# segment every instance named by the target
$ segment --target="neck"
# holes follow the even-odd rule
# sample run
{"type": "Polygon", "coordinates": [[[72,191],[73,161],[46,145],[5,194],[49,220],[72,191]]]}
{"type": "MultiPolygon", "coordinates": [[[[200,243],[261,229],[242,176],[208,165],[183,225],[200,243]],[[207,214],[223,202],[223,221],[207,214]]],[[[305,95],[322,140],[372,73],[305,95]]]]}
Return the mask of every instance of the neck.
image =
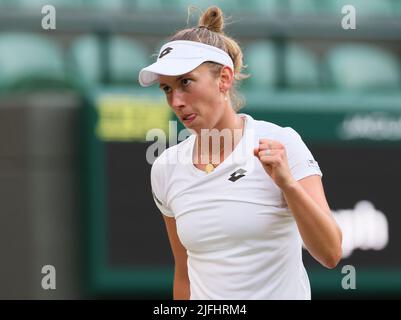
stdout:
{"type": "Polygon", "coordinates": [[[234,149],[241,139],[243,134],[245,120],[241,117],[231,110],[226,117],[217,123],[215,127],[210,130],[206,130],[197,135],[196,152],[196,158],[198,163],[205,164],[210,163],[217,164],[223,161],[234,149]]]}

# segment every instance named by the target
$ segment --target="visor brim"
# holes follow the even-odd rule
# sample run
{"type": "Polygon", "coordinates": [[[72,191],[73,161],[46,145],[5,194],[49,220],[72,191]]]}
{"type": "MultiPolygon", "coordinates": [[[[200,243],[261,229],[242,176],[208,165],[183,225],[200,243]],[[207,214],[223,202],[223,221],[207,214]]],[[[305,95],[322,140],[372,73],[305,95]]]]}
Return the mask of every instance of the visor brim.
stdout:
{"type": "Polygon", "coordinates": [[[146,87],[150,86],[158,81],[158,75],[173,76],[177,76],[185,74],[192,71],[204,62],[206,61],[202,58],[184,59],[166,59],[160,60],[142,69],[139,74],[139,82],[141,86],[146,87]]]}

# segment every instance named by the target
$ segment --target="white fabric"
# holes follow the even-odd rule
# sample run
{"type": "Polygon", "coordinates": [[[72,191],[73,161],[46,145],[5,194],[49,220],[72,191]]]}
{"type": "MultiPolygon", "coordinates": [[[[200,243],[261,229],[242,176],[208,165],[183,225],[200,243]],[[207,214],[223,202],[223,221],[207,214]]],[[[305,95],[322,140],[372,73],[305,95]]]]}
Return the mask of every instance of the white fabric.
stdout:
{"type": "Polygon", "coordinates": [[[290,169],[296,180],[312,175],[322,175],[317,163],[300,137],[292,128],[279,126],[265,121],[258,121],[245,114],[239,114],[246,118],[244,133],[240,142],[229,157],[212,172],[208,174],[195,167],[192,162],[192,154],[196,136],[192,135],[180,143],[164,151],[154,162],[151,172],[151,182],[156,204],[163,214],[176,219],[178,235],[188,254],[188,270],[190,282],[191,299],[233,300],[238,299],[310,299],[311,295],[308,277],[302,262],[302,242],[295,220],[286,204],[281,191],[264,170],[258,159],[253,154],[253,147],[258,146],[260,138],[269,138],[282,142],[286,148],[290,169]],[[244,176],[233,182],[229,180],[233,172],[241,168],[247,170],[244,176]],[[186,159],[186,163],[177,163],[177,158],[186,159]]]}
{"type": "Polygon", "coordinates": [[[177,76],[190,72],[204,62],[209,61],[219,63],[229,67],[234,71],[233,62],[229,55],[224,51],[216,47],[205,44],[199,42],[183,40],[167,42],[160,50],[157,61],[149,66],[142,69],[139,74],[139,82],[144,88],[151,85],[158,81],[158,75],[177,76]]]}

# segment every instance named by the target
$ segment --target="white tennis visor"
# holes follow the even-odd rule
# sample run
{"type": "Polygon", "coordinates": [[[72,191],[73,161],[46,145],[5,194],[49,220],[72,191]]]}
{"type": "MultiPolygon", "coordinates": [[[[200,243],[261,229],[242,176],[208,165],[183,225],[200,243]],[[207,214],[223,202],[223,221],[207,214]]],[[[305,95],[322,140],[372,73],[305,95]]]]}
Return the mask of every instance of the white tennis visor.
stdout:
{"type": "Polygon", "coordinates": [[[205,44],[199,42],[183,40],[178,40],[166,43],[161,48],[156,62],[142,69],[139,74],[139,82],[141,86],[146,87],[156,83],[159,75],[176,76],[190,72],[196,68],[204,62],[209,61],[218,63],[229,67],[234,71],[233,62],[229,55],[224,51],[216,47],[205,44]]]}

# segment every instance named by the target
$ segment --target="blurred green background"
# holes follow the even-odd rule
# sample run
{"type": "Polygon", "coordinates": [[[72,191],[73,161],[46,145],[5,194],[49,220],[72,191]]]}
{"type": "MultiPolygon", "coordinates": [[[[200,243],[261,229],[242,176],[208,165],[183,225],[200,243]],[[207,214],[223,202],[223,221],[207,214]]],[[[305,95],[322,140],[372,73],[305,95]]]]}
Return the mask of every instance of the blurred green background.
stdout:
{"type": "Polygon", "coordinates": [[[247,102],[243,111],[259,119],[293,127],[299,132],[321,166],[327,199],[344,233],[344,258],[334,270],[327,270],[320,266],[304,250],[304,262],[310,278],[313,299],[401,298],[401,207],[399,199],[401,167],[401,0],[199,0],[0,0],[0,295],[0,299],[71,299],[127,297],[137,299],[171,299],[173,262],[161,215],[153,203],[150,187],[150,167],[145,154],[154,141],[146,136],[152,128],[159,128],[171,135],[169,120],[175,120],[158,88],[141,88],[137,80],[139,69],[154,61],[160,47],[176,30],[196,24],[199,10],[187,15],[189,4],[204,10],[210,5],[219,5],[228,19],[226,32],[240,42],[250,78],[245,80],[240,89],[247,102]],[[344,15],[340,9],[347,4],[354,5],[356,12],[356,30],[345,30],[340,26],[344,15]],[[41,285],[43,265],[55,266],[57,286],[55,290],[44,290],[41,285]],[[56,29],[42,29],[43,5],[53,5],[56,10],[56,29]],[[344,290],[342,267],[353,265],[356,271],[356,289],[344,290]]]}

